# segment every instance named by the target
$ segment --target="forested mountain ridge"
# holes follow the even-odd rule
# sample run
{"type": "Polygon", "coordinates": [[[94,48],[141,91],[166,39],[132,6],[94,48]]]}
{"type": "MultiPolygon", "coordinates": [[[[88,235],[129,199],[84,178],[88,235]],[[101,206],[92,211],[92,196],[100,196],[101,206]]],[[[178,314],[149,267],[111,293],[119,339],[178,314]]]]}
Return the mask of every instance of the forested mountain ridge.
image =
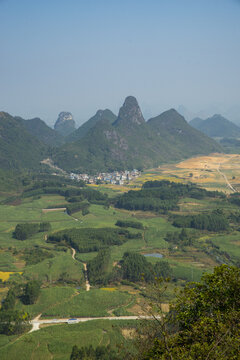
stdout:
{"type": "Polygon", "coordinates": [[[25,127],[20,120],[13,117],[5,112],[0,112],[0,168],[5,170],[18,169],[30,168],[35,169],[39,166],[39,162],[43,159],[46,152],[44,145],[35,137],[28,132],[25,127]]]}
{"type": "Polygon", "coordinates": [[[177,148],[178,155],[183,157],[195,155],[197,152],[203,154],[217,151],[221,151],[220,147],[216,143],[211,141],[208,136],[203,134],[197,130],[192,128],[183,117],[174,109],[169,109],[171,110],[166,111],[158,116],[150,119],[148,123],[154,132],[159,136],[161,140],[166,142],[166,148],[168,149],[168,153],[174,156],[177,148]],[[170,146],[174,144],[174,147],[170,146]]]}
{"type": "Polygon", "coordinates": [[[58,132],[48,126],[44,121],[39,118],[35,118],[27,120],[25,120],[19,117],[15,117],[15,119],[20,120],[28,132],[34,136],[40,141],[47,145],[52,146],[58,146],[64,143],[65,141],[63,136],[58,132]]]}
{"type": "Polygon", "coordinates": [[[205,120],[199,118],[195,118],[188,123],[195,128],[201,131],[208,136],[213,137],[229,137],[231,138],[240,137],[240,127],[228,120],[222,116],[217,114],[216,114],[211,117],[210,117],[205,120]]]}
{"type": "Polygon", "coordinates": [[[198,154],[208,154],[212,152],[222,152],[222,147],[214,141],[191,127],[182,116],[172,109],[146,122],[143,117],[141,110],[136,99],[132,96],[128,96],[125,101],[119,112],[117,119],[112,123],[107,119],[103,119],[96,122],[94,126],[89,129],[85,136],[71,143],[66,144],[57,149],[53,155],[53,159],[56,164],[65,170],[88,171],[96,172],[100,170],[104,171],[111,170],[134,168],[144,168],[156,166],[163,162],[176,161],[198,154]]]}
{"type": "Polygon", "coordinates": [[[67,142],[75,141],[84,137],[92,127],[94,127],[99,121],[106,120],[112,123],[117,119],[117,117],[111,110],[107,109],[103,110],[98,110],[94,116],[84,123],[76,130],[67,137],[67,142]]]}

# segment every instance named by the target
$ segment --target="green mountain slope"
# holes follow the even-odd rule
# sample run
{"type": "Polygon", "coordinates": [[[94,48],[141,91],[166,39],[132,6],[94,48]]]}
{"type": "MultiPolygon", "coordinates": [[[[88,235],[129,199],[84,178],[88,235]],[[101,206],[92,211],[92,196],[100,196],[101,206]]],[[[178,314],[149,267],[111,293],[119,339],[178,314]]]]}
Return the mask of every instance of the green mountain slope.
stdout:
{"type": "Polygon", "coordinates": [[[203,120],[198,118],[190,121],[189,124],[197,129],[201,131],[205,134],[211,137],[228,137],[233,138],[240,137],[240,127],[220,115],[215,115],[205,120],[203,120]]]}
{"type": "Polygon", "coordinates": [[[82,125],[75,131],[66,138],[66,141],[70,142],[71,141],[75,141],[82,138],[87,134],[89,130],[95,126],[98,122],[104,120],[108,121],[112,124],[117,118],[117,117],[111,110],[107,109],[103,110],[98,110],[94,116],[92,117],[82,125]]]}
{"type": "Polygon", "coordinates": [[[53,158],[57,165],[66,170],[89,171],[95,172],[100,171],[135,168],[145,168],[153,166],[157,166],[161,163],[180,160],[196,154],[207,154],[213,152],[221,152],[222,149],[220,145],[200,132],[192,128],[185,120],[185,119],[174,110],[170,110],[146,122],[143,117],[141,111],[135,98],[130,95],[125,101],[119,112],[118,118],[112,123],[105,119],[100,120],[89,130],[85,136],[71,143],[66,144],[55,151],[53,158]]]}
{"type": "Polygon", "coordinates": [[[29,133],[36,137],[37,139],[47,145],[52,146],[57,146],[62,145],[65,141],[63,136],[58,132],[49,127],[44,121],[39,118],[34,118],[29,120],[25,120],[21,118],[17,117],[15,118],[20,121],[21,121],[23,125],[29,133]]]}
{"type": "Polygon", "coordinates": [[[45,148],[41,142],[30,134],[23,125],[21,121],[4,112],[0,112],[0,168],[5,170],[14,169],[35,169],[39,167],[39,162],[44,158],[45,152],[45,148]]]}
{"type": "Polygon", "coordinates": [[[205,154],[213,152],[221,152],[222,150],[221,146],[207,136],[203,134],[199,131],[191,127],[184,118],[175,109],[171,109],[154,118],[150,119],[148,122],[149,125],[159,138],[159,139],[162,144],[165,143],[165,149],[173,160],[178,160],[180,156],[181,158],[188,157],[198,154],[205,154]]]}

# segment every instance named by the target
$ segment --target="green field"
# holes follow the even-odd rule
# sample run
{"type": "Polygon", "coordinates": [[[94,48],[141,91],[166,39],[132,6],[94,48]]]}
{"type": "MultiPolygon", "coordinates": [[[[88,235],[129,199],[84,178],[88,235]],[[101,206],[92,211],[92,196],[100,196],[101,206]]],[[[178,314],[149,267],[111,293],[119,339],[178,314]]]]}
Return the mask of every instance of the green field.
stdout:
{"type": "Polygon", "coordinates": [[[19,354],[21,354],[21,360],[49,360],[53,359],[60,360],[69,360],[72,348],[75,344],[79,347],[93,345],[93,347],[100,345],[111,345],[114,349],[118,346],[131,346],[131,342],[122,335],[122,329],[131,328],[135,327],[137,322],[115,320],[117,321],[103,320],[88,321],[90,322],[68,325],[57,325],[44,328],[34,333],[24,335],[18,341],[13,337],[9,339],[6,336],[0,335],[0,342],[3,346],[0,348],[1,360],[13,360],[20,359],[19,354]]]}
{"type": "MultiPolygon", "coordinates": [[[[143,229],[127,228],[132,233],[142,233],[139,238],[129,239],[121,245],[110,246],[110,260],[106,272],[111,273],[115,266],[120,266],[119,262],[126,251],[133,251],[140,254],[159,253],[163,255],[163,259],[169,261],[174,281],[170,282],[162,301],[166,303],[174,299],[175,292],[182,288],[187,281],[199,281],[205,271],[211,272],[214,266],[218,265],[218,255],[213,256],[209,250],[209,241],[218,247],[219,253],[227,253],[235,262],[240,260],[239,232],[234,229],[221,234],[192,230],[193,243],[189,246],[172,246],[165,239],[167,233],[180,233],[181,229],[172,226],[170,216],[151,212],[121,210],[113,207],[91,204],[87,215],[83,216],[82,212],[77,212],[70,216],[64,210],[52,211],[44,210],[67,205],[64,197],[57,195],[41,195],[41,198],[24,198],[15,205],[0,205],[0,271],[7,272],[17,272],[0,286],[0,300],[4,299],[8,289],[14,283],[24,283],[31,279],[38,279],[42,283],[40,295],[36,303],[32,305],[24,305],[18,298],[16,308],[26,310],[32,318],[40,314],[42,318],[61,318],[84,317],[113,316],[141,314],[145,306],[143,294],[145,290],[140,284],[122,283],[115,282],[106,286],[108,290],[102,285],[91,286],[90,291],[86,292],[83,264],[96,257],[97,252],[76,253],[74,260],[72,256],[72,250],[67,246],[46,242],[48,234],[71,228],[115,228],[116,220],[135,220],[142,223],[143,229]],[[25,222],[50,222],[51,228],[50,232],[38,233],[23,241],[12,238],[16,224],[25,222]],[[52,256],[34,264],[26,264],[25,253],[39,248],[52,256]]],[[[6,337],[0,334],[0,359],[16,359],[19,353],[23,354],[22,359],[68,359],[73,345],[114,345],[130,341],[123,337],[121,327],[130,325],[122,322],[98,321],[73,325],[59,325],[46,327],[32,334],[25,334],[18,339],[13,336],[6,337]]],[[[180,210],[169,213],[183,215],[196,214],[221,208],[226,212],[233,211],[238,212],[238,206],[230,204],[227,200],[206,198],[201,200],[190,198],[182,198],[179,204],[180,210]]],[[[112,197],[126,189],[116,189],[101,185],[98,189],[112,197]]],[[[155,257],[147,257],[147,261],[153,264],[161,260],[155,257]]],[[[160,175],[152,173],[152,177],[160,175]]]]}
{"type": "Polygon", "coordinates": [[[64,287],[56,286],[58,287],[43,288],[36,304],[30,305],[23,305],[19,302],[16,307],[28,312],[33,317],[41,313],[43,318],[74,317],[89,317],[108,316],[115,312],[113,311],[121,306],[125,307],[134,303],[134,297],[125,291],[111,291],[96,289],[86,292],[85,289],[79,289],[68,287],[64,287]]]}

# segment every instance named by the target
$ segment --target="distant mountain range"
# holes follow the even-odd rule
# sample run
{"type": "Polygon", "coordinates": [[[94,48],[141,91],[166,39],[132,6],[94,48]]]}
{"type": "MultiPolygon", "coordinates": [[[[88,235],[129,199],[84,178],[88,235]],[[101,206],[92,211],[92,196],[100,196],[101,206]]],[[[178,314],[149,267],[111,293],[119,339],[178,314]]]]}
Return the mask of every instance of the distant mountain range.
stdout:
{"type": "MultiPolygon", "coordinates": [[[[91,172],[137,168],[147,168],[157,166],[162,163],[177,161],[198,154],[208,154],[212,152],[222,152],[222,147],[212,139],[190,126],[178,112],[172,109],[146,122],[137,101],[133,96],[128,96],[116,117],[109,109],[99,111],[91,118],[76,130],[65,136],[47,126],[42,120],[38,118],[27,120],[4,113],[0,113],[0,167],[5,169],[18,168],[37,168],[41,160],[47,157],[52,157],[53,161],[61,168],[68,171],[91,172]]],[[[73,123],[70,115],[63,122],[73,123]]]]}
{"type": "Polygon", "coordinates": [[[56,164],[63,169],[83,172],[87,170],[93,172],[109,170],[134,168],[146,168],[157,166],[161,163],[165,162],[176,161],[198,154],[208,154],[212,152],[222,152],[222,147],[213,140],[190,126],[181,115],[172,109],[146,122],[143,117],[142,113],[136,99],[132,96],[128,96],[119,111],[118,117],[114,120],[114,115],[105,110],[101,116],[95,115],[95,119],[92,118],[84,124],[88,130],[82,137],[81,126],[75,133],[71,135],[74,141],[66,144],[58,148],[53,155],[53,159],[56,164]]]}
{"type": "Polygon", "coordinates": [[[230,138],[236,138],[240,137],[240,127],[223,117],[223,116],[217,114],[204,120],[200,118],[195,118],[189,122],[190,125],[197,129],[201,131],[205,134],[210,137],[217,138],[221,138],[225,137],[230,138]]]}

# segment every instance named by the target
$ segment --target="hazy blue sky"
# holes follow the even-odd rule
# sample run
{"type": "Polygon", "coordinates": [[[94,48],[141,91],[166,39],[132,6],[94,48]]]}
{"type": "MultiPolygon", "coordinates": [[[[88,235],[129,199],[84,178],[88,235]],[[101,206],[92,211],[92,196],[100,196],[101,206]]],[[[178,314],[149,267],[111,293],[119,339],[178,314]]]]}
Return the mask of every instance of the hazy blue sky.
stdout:
{"type": "Polygon", "coordinates": [[[51,124],[55,121],[59,112],[63,110],[72,112],[78,124],[85,121],[100,108],[109,108],[116,112],[127,95],[136,96],[146,117],[154,116],[171,107],[177,108],[182,104],[191,110],[196,112],[202,109],[219,109],[225,113],[230,108],[235,114],[238,108],[240,122],[240,1],[236,0],[74,0],[0,0],[0,109],[27,118],[38,116],[51,124]]]}

